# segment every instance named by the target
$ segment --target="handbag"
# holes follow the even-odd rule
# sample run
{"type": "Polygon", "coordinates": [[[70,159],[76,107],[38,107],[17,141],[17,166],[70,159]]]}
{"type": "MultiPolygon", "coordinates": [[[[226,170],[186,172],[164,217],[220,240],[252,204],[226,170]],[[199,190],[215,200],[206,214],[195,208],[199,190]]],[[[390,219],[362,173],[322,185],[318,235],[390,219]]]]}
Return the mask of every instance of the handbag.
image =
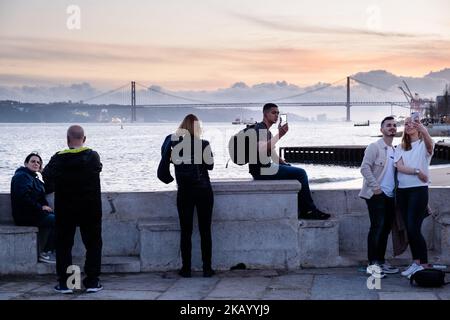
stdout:
{"type": "Polygon", "coordinates": [[[434,288],[441,287],[445,285],[450,283],[445,281],[445,275],[450,272],[445,272],[441,270],[435,269],[425,269],[416,272],[411,276],[410,280],[410,284],[412,285],[416,284],[421,287],[434,288]]]}
{"type": "Polygon", "coordinates": [[[172,146],[171,135],[167,135],[162,145],[161,150],[161,158],[157,171],[157,176],[159,180],[167,184],[171,183],[174,179],[171,175],[170,172],[170,161],[172,146]]]}

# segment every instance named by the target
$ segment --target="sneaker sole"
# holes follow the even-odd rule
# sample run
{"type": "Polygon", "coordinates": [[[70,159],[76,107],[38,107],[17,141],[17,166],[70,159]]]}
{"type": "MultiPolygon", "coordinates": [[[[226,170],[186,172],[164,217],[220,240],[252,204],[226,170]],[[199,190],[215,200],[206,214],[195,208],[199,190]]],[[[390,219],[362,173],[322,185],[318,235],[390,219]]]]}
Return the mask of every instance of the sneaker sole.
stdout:
{"type": "Polygon", "coordinates": [[[56,261],[48,260],[40,259],[37,261],[44,263],[52,264],[56,264],[56,261]]]}
{"type": "Polygon", "coordinates": [[[384,270],[382,271],[386,274],[394,274],[399,273],[399,270],[395,270],[387,271],[389,270],[384,270]]]}
{"type": "Polygon", "coordinates": [[[63,294],[72,294],[74,293],[73,290],[69,289],[64,290],[60,290],[54,289],[55,292],[63,294]]]}
{"type": "Polygon", "coordinates": [[[413,275],[417,272],[424,270],[424,268],[423,268],[416,270],[407,276],[407,279],[410,279],[412,276],[413,275]]]}
{"type": "Polygon", "coordinates": [[[407,277],[408,279],[412,276],[411,275],[415,273],[417,271],[413,272],[412,272],[405,275],[402,274],[403,277],[407,277]]]}
{"type": "Polygon", "coordinates": [[[90,288],[86,289],[86,293],[95,293],[100,291],[103,290],[103,287],[99,287],[101,288],[90,288]]]}

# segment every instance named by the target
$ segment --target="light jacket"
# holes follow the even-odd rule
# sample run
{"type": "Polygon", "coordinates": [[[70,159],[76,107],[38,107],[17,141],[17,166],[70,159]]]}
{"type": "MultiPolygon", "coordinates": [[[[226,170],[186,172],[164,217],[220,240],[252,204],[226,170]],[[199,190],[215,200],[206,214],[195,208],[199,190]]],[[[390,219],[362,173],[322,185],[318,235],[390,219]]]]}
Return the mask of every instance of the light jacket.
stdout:
{"type": "Polygon", "coordinates": [[[391,148],[384,141],[382,138],[377,141],[373,143],[369,144],[365,151],[364,157],[362,162],[360,171],[363,176],[363,185],[361,190],[359,194],[360,198],[369,199],[373,196],[375,190],[380,188],[380,184],[383,178],[387,168],[386,165],[388,162],[388,148],[391,148]]]}

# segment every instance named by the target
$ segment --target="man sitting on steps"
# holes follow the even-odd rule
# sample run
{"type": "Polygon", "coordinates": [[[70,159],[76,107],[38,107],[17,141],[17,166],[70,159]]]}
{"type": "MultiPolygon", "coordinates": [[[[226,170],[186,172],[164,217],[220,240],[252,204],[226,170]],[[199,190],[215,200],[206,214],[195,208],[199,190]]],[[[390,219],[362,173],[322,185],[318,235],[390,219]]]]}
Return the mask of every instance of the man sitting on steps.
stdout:
{"type": "Polygon", "coordinates": [[[279,115],[278,105],[271,103],[266,103],[263,108],[263,121],[256,124],[255,126],[257,146],[257,156],[252,158],[257,160],[249,162],[249,171],[255,180],[280,180],[297,179],[301,184],[301,189],[298,195],[298,217],[302,219],[306,219],[325,220],[329,218],[330,214],[325,213],[316,208],[310,193],[308,178],[305,169],[292,166],[278,156],[275,150],[275,144],[288,132],[288,124],[286,123],[278,127],[278,133],[273,138],[269,129],[273,124],[277,123],[279,115]]]}

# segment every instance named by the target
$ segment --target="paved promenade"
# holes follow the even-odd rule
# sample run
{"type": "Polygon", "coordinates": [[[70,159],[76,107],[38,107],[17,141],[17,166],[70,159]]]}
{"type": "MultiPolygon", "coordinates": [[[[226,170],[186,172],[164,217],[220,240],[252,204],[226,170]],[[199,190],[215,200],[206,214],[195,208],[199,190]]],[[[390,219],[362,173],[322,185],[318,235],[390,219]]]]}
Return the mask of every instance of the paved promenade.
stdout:
{"type": "Polygon", "coordinates": [[[31,300],[41,299],[50,300],[111,300],[115,299],[152,300],[296,300],[450,300],[450,285],[437,289],[430,289],[411,287],[408,280],[398,274],[389,276],[381,280],[381,289],[368,290],[367,285],[367,277],[361,268],[328,268],[324,269],[307,269],[291,271],[271,270],[240,270],[219,272],[214,278],[203,278],[199,272],[194,272],[192,278],[181,278],[174,272],[123,274],[106,274],[101,276],[104,290],[97,293],[89,294],[79,292],[69,295],[65,295],[53,292],[55,281],[55,276],[35,276],[26,278],[5,276],[0,279],[0,300],[31,300]]]}

